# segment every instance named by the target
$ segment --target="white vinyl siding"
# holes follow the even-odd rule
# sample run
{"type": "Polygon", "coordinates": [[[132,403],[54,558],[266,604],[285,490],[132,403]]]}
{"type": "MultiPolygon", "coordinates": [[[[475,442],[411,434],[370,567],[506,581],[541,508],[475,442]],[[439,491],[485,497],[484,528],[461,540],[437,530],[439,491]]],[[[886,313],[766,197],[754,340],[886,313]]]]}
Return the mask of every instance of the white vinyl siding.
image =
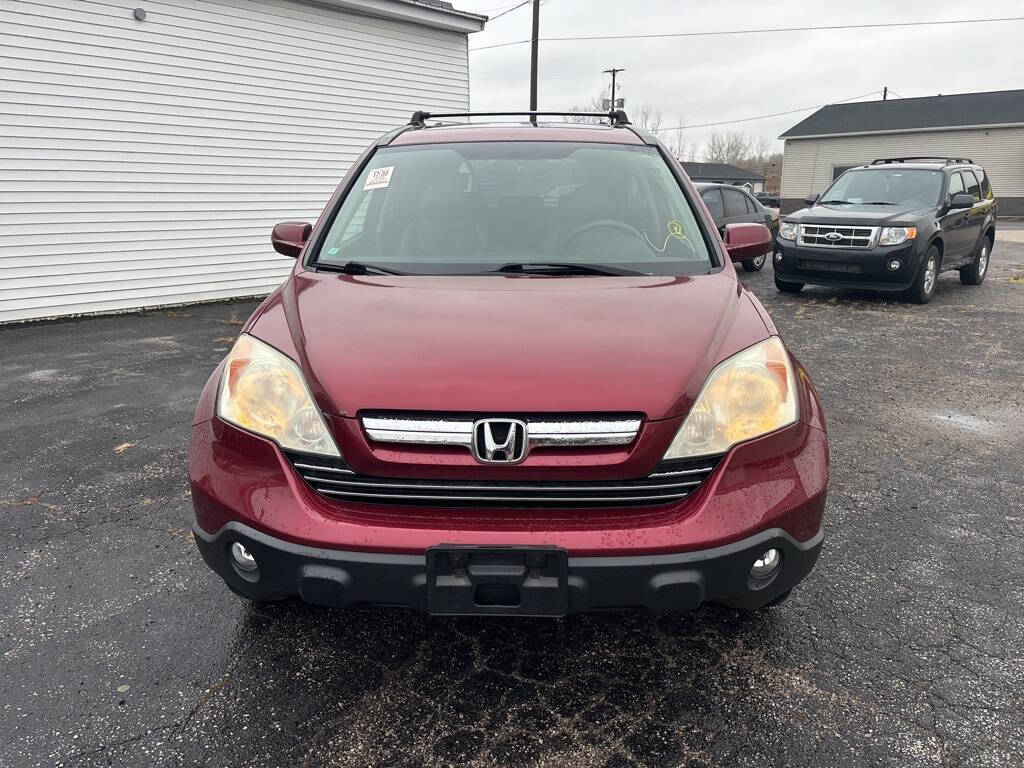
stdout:
{"type": "Polygon", "coordinates": [[[941,157],[966,157],[985,167],[997,197],[1024,197],[1024,127],[945,130],[786,140],[782,182],[782,198],[801,199],[810,194],[823,192],[832,181],[833,168],[868,163],[877,158],[934,154],[941,157]]]}
{"type": "Polygon", "coordinates": [[[467,33],[286,0],[158,0],[151,2],[100,0],[0,1],[0,322],[267,293],[279,284],[294,262],[273,252],[269,239],[273,224],[284,219],[314,221],[352,161],[379,135],[406,122],[414,109],[461,110],[468,108],[467,33]],[[144,22],[132,18],[137,5],[147,10],[144,22]]]}

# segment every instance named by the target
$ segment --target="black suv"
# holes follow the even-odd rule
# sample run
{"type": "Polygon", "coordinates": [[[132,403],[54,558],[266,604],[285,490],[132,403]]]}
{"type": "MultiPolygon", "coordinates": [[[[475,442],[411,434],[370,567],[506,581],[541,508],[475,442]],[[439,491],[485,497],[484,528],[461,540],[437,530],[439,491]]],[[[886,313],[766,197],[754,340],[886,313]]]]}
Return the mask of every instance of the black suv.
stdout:
{"type": "Polygon", "coordinates": [[[979,285],[986,275],[994,240],[997,211],[996,200],[984,169],[968,159],[916,157],[877,159],[869,165],[846,170],[822,195],[806,198],[807,207],[782,218],[773,254],[776,287],[783,292],[799,292],[805,284],[856,287],[874,290],[903,291],[912,302],[925,303],[933,297],[939,272],[958,268],[962,284],[979,285]]]}

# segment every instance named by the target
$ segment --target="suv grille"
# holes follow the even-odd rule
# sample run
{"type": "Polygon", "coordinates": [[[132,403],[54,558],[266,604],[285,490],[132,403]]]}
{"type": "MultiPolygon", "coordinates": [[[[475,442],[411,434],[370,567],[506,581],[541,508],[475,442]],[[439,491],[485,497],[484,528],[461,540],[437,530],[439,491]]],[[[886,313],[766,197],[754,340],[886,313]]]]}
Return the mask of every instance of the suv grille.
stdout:
{"type": "Polygon", "coordinates": [[[878,228],[865,226],[850,226],[816,225],[804,224],[800,226],[799,245],[832,248],[870,248],[874,243],[878,228]]]}
{"type": "Polygon", "coordinates": [[[293,453],[285,453],[293,467],[314,490],[328,498],[374,504],[409,504],[427,507],[454,507],[470,505],[485,508],[630,506],[674,503],[692,494],[715,469],[722,457],[717,456],[693,460],[664,462],[645,478],[616,481],[514,481],[510,482],[449,480],[396,479],[360,475],[341,460],[293,453]]]}

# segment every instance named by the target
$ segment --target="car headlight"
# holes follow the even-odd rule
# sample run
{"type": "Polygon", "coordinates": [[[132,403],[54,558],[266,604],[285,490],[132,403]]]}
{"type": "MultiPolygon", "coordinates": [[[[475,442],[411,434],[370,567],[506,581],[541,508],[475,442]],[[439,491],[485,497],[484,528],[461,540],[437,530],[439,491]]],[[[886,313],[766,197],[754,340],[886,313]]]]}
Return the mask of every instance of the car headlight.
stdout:
{"type": "Polygon", "coordinates": [[[244,429],[274,440],[283,448],[338,457],[340,453],[327,429],[323,416],[315,404],[301,371],[293,361],[272,347],[247,334],[241,334],[225,361],[217,404],[217,415],[224,420],[244,429]]]}
{"type": "Polygon", "coordinates": [[[895,245],[903,243],[916,237],[917,231],[915,227],[886,227],[882,229],[879,242],[882,245],[895,245]]]}
{"type": "Polygon", "coordinates": [[[665,454],[665,459],[678,459],[723,453],[736,444],[774,431],[795,422],[798,415],[797,397],[793,367],[788,352],[778,337],[772,337],[726,359],[713,370],[680,429],[665,454]]]}
{"type": "Polygon", "coordinates": [[[796,240],[798,235],[799,226],[796,222],[782,221],[779,228],[779,237],[789,240],[796,240]]]}

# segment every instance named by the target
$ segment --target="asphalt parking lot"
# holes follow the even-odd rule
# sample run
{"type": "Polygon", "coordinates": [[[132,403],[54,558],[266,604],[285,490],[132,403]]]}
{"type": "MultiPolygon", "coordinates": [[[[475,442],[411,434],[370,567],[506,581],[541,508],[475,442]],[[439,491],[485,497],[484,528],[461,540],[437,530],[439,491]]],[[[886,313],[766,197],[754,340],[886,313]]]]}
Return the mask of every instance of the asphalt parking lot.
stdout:
{"type": "Polygon", "coordinates": [[[0,684],[0,766],[588,766],[1023,766],[1024,755],[1024,243],[997,242],[990,274],[981,288],[961,287],[955,273],[943,275],[933,303],[917,307],[874,294],[815,288],[793,297],[775,293],[770,270],[744,277],[765,303],[787,341],[814,377],[828,411],[833,461],[826,545],[817,569],[788,602],[771,612],[749,615],[714,607],[679,616],[600,615],[554,621],[442,619],[383,609],[337,612],[291,603],[254,608],[236,599],[201,561],[190,536],[191,512],[185,469],[187,436],[197,393],[256,303],[240,302],[0,328],[0,625],[4,671],[0,684]]]}

